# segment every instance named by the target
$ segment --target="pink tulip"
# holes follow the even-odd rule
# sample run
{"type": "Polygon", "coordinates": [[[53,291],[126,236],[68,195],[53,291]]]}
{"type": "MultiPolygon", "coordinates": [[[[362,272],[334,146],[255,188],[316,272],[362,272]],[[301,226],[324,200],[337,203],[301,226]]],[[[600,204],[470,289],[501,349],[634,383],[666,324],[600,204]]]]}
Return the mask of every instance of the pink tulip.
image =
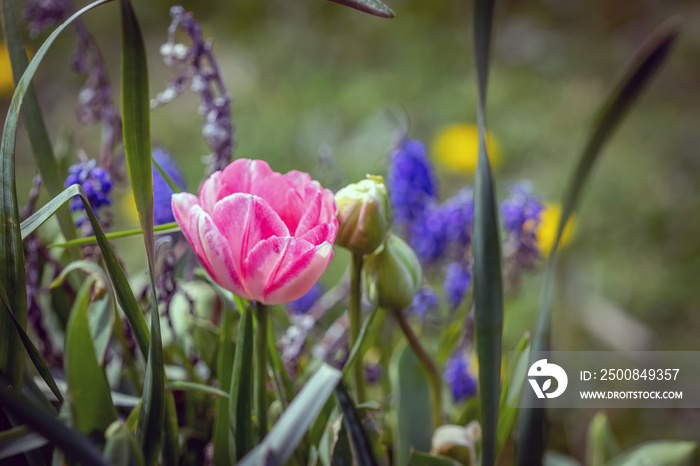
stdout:
{"type": "Polygon", "coordinates": [[[265,161],[238,159],[206,180],[200,190],[199,198],[187,192],[172,195],[172,207],[175,219],[204,267],[217,283],[241,297],[258,301],[264,304],[278,304],[290,302],[304,295],[317,281],[328,265],[333,255],[332,247],[338,229],[337,210],[332,192],[311,179],[309,174],[297,171],[281,174],[273,171],[265,161]]]}

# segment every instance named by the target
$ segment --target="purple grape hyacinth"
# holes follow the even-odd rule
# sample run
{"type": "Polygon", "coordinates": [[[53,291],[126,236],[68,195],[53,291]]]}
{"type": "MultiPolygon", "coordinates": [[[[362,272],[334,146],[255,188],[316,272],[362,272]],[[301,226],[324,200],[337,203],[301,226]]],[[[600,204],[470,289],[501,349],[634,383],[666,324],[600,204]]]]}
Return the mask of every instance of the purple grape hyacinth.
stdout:
{"type": "Polygon", "coordinates": [[[463,300],[471,285],[472,274],[471,265],[465,261],[461,261],[450,263],[446,269],[444,283],[444,290],[447,302],[452,310],[457,309],[463,300]]]}
{"type": "Polygon", "coordinates": [[[500,207],[503,224],[507,236],[503,254],[513,269],[507,273],[516,285],[518,280],[518,271],[523,269],[529,270],[534,267],[541,255],[536,236],[544,206],[539,197],[532,192],[532,186],[528,181],[510,185],[510,198],[502,202],[500,207]]]}
{"type": "Polygon", "coordinates": [[[430,286],[423,286],[414,297],[410,309],[420,317],[424,317],[438,308],[439,304],[439,298],[430,286]]]}
{"type": "Polygon", "coordinates": [[[422,216],[429,205],[435,202],[437,194],[437,183],[432,166],[429,160],[426,146],[421,141],[404,138],[400,143],[398,148],[390,155],[390,166],[387,177],[387,183],[390,193],[390,200],[392,208],[392,215],[394,223],[400,227],[408,227],[413,221],[422,216]]]}
{"type": "MultiPolygon", "coordinates": [[[[109,173],[103,168],[97,166],[97,161],[93,159],[69,166],[69,175],[66,179],[64,185],[66,188],[74,184],[81,185],[93,210],[97,211],[103,206],[107,206],[111,204],[110,194],[112,189],[112,182],[109,173]]],[[[74,212],[84,211],[84,207],[80,198],[76,196],[70,201],[70,210],[74,212]]],[[[86,218],[82,216],[76,220],[76,225],[80,227],[85,222],[86,218]]]]}
{"type": "MultiPolygon", "coordinates": [[[[170,223],[175,221],[172,211],[171,202],[173,191],[158,170],[153,166],[153,173],[154,211],[154,225],[160,225],[170,223]]],[[[184,190],[185,188],[185,181],[184,176],[177,165],[175,159],[171,156],[167,150],[161,147],[157,147],[152,150],[152,155],[155,160],[177,186],[184,190]]]]}
{"type": "Polygon", "coordinates": [[[458,352],[449,359],[446,364],[443,371],[443,378],[449,388],[454,401],[459,402],[464,401],[476,395],[478,388],[478,383],[476,379],[469,369],[468,356],[462,352],[458,352]]]}
{"type": "Polygon", "coordinates": [[[291,313],[295,315],[299,315],[306,314],[316,302],[324,293],[323,286],[317,281],[308,292],[301,297],[288,303],[287,306],[291,313]]]}

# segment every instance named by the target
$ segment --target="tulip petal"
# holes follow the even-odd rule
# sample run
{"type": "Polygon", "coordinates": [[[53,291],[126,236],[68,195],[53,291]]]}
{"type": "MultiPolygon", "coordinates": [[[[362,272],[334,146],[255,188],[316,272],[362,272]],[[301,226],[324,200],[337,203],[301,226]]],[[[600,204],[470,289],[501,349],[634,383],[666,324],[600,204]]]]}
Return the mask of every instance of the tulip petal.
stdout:
{"type": "Polygon", "coordinates": [[[300,221],[296,229],[294,236],[300,237],[319,224],[319,218],[321,213],[322,203],[322,192],[319,190],[307,205],[307,209],[300,221]]]}
{"type": "Polygon", "coordinates": [[[236,193],[224,198],[215,204],[212,217],[219,230],[228,241],[234,262],[240,265],[248,255],[250,251],[256,244],[273,236],[282,237],[290,236],[287,228],[278,215],[264,199],[250,194],[236,193]]]}
{"type": "Polygon", "coordinates": [[[316,226],[303,235],[298,237],[299,239],[307,241],[312,245],[317,246],[327,241],[332,243],[335,237],[336,232],[333,225],[328,223],[322,224],[316,226]]]}
{"type": "Polygon", "coordinates": [[[304,201],[298,192],[289,183],[284,176],[278,173],[275,173],[261,181],[258,185],[254,186],[251,193],[265,199],[274,211],[278,213],[290,232],[294,232],[296,230],[300,220],[306,209],[304,201]]]}
{"type": "Polygon", "coordinates": [[[218,196],[218,201],[234,193],[246,193],[253,194],[256,187],[267,178],[275,174],[267,162],[261,160],[237,159],[225,168],[220,179],[221,185],[221,189],[218,196]]]}
{"type": "MultiPolygon", "coordinates": [[[[290,254],[291,248],[273,276],[271,276],[265,289],[265,303],[278,304],[290,302],[299,298],[308,292],[319,279],[327,267],[333,256],[333,249],[331,243],[325,242],[300,255],[290,254]]],[[[297,241],[301,244],[305,241],[297,241]]]]}
{"type": "MultiPolygon", "coordinates": [[[[186,239],[192,246],[199,258],[198,250],[203,251],[198,233],[198,223],[190,221],[195,207],[199,207],[197,197],[189,193],[174,193],[171,198],[171,203],[174,217],[186,239]]],[[[197,217],[195,212],[195,218],[197,217]]]]}
{"type": "Polygon", "coordinates": [[[199,203],[205,212],[212,214],[215,203],[220,199],[219,195],[222,190],[222,184],[221,180],[223,175],[221,171],[217,171],[204,181],[199,194],[199,203]]]}
{"type": "Polygon", "coordinates": [[[209,265],[209,273],[221,286],[239,296],[244,297],[249,297],[241,279],[241,271],[239,265],[233,260],[233,256],[228,242],[214,223],[212,219],[207,213],[202,211],[199,217],[199,226],[198,230],[203,250],[209,265]]]}

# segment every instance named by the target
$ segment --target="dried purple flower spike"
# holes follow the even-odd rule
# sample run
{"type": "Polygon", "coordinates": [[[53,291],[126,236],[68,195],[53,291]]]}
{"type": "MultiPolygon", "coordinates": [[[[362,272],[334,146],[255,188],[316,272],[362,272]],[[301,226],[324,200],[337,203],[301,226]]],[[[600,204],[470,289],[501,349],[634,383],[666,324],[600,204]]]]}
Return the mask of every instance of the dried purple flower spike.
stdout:
{"type": "Polygon", "coordinates": [[[63,20],[73,8],[72,0],[30,0],[25,7],[23,11],[23,19],[27,24],[31,38],[35,38],[44,30],[57,24],[63,20]]]}
{"type": "Polygon", "coordinates": [[[182,6],[173,6],[170,11],[172,22],[169,28],[168,41],[161,46],[161,53],[167,66],[175,66],[180,70],[180,74],[169,82],[167,88],[152,101],[152,108],[168,103],[184,92],[188,87],[199,95],[201,102],[199,112],[205,117],[202,133],[212,151],[207,161],[209,175],[218,170],[222,170],[230,163],[235,143],[235,135],[231,117],[231,98],[226,89],[220,73],[218,64],[212,53],[212,43],[204,41],[200,25],[193,17],[192,12],[186,12],[182,6]],[[190,47],[175,42],[175,35],[178,29],[186,33],[192,42],[190,47]]]}

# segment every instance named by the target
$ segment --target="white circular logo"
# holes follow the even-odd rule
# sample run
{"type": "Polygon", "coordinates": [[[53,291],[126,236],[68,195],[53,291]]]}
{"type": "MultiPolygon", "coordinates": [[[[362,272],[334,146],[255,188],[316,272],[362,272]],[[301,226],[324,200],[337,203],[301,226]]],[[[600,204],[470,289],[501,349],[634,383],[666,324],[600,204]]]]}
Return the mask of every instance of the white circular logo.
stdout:
{"type": "Polygon", "coordinates": [[[566,372],[559,366],[555,364],[547,362],[547,359],[541,359],[532,364],[528,372],[529,381],[535,393],[538,398],[555,398],[561,395],[566,389],[568,382],[568,378],[566,372]],[[556,389],[552,392],[548,392],[552,384],[552,379],[556,379],[557,383],[556,389]],[[546,377],[541,386],[537,378],[542,379],[546,377]]]}

